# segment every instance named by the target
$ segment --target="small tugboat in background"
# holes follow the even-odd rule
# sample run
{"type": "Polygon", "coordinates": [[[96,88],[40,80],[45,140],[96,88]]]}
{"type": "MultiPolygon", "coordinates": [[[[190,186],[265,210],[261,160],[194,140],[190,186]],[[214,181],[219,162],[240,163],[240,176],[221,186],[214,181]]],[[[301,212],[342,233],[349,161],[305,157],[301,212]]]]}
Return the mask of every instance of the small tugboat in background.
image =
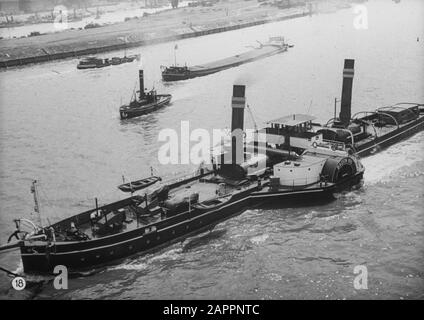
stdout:
{"type": "Polygon", "coordinates": [[[125,56],[121,58],[122,57],[113,57],[109,59],[109,58],[104,59],[95,57],[88,57],[81,60],[79,62],[77,66],[77,69],[101,68],[113,65],[117,65],[125,63],[129,63],[135,61],[135,60],[139,61],[140,60],[140,56],[138,53],[137,55],[125,56]]]}
{"type": "Polygon", "coordinates": [[[163,81],[175,81],[188,79],[207,75],[244,64],[268,57],[286,51],[293,46],[285,43],[284,37],[271,37],[268,42],[264,44],[260,43],[260,47],[238,55],[201,65],[189,67],[186,66],[180,67],[176,65],[176,60],[174,66],[166,67],[162,66],[162,77],[163,81]]]}
{"type": "Polygon", "coordinates": [[[153,88],[151,91],[145,92],[144,83],[144,77],[143,70],[139,70],[139,90],[133,94],[133,98],[131,102],[127,105],[121,106],[119,110],[121,119],[127,119],[136,117],[147,114],[165,106],[170,103],[172,96],[169,94],[157,94],[153,88]],[[139,97],[137,99],[137,92],[139,93],[139,97]]]}

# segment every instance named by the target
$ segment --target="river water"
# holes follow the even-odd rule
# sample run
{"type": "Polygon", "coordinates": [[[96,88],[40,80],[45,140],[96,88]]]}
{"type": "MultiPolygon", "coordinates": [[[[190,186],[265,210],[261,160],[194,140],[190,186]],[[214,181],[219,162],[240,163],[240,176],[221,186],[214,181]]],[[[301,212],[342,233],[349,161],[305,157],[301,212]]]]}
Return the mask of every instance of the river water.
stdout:
{"type": "MultiPolygon", "coordinates": [[[[356,14],[350,9],[198,38],[178,41],[177,60],[179,64],[194,64],[211,61],[248,50],[248,46],[274,35],[283,35],[296,46],[285,53],[208,76],[165,85],[160,80],[160,66],[174,63],[174,42],[132,50],[142,54],[147,86],[173,95],[172,105],[150,115],[126,121],[119,120],[118,106],[128,101],[137,82],[138,65],[133,63],[96,70],[76,70],[77,59],[54,62],[0,72],[1,165],[0,170],[0,238],[3,243],[14,229],[11,219],[18,217],[37,218],[31,215],[33,202],[29,187],[33,178],[40,182],[40,205],[44,221],[53,222],[93,206],[95,196],[103,203],[125,197],[115,189],[123,177],[139,178],[150,174],[150,166],[167,175],[193,170],[191,165],[159,165],[157,154],[159,148],[158,133],[165,128],[180,129],[180,120],[189,120],[191,128],[224,128],[230,125],[230,100],[233,83],[247,84],[247,99],[259,127],[268,120],[294,112],[314,114],[321,123],[332,117],[334,97],[340,97],[343,61],[346,57],[356,60],[352,107],[354,113],[400,102],[424,102],[424,4],[420,1],[377,1],[367,1],[368,29],[357,29],[352,25],[356,14]]],[[[337,200],[300,207],[266,208],[251,210],[220,224],[212,231],[169,246],[156,253],[137,257],[107,268],[90,276],[71,279],[68,290],[56,291],[50,281],[34,290],[14,291],[7,276],[0,274],[0,294],[3,298],[74,299],[86,298],[149,299],[170,298],[345,299],[388,298],[393,299],[424,298],[424,167],[423,132],[363,161],[366,170],[363,188],[340,195],[337,200]],[[356,265],[366,265],[368,272],[368,289],[356,290],[353,285],[356,265]]],[[[18,252],[10,252],[0,257],[0,266],[17,271],[22,270],[18,252]]],[[[253,127],[252,118],[245,114],[247,126],[253,127]]]]}

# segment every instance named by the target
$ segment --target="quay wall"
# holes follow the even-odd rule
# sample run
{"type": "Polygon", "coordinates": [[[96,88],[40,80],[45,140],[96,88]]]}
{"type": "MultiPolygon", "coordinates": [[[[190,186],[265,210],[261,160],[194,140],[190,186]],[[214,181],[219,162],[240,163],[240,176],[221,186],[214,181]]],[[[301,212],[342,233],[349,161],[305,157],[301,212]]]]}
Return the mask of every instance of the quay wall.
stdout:
{"type": "Polygon", "coordinates": [[[44,54],[30,56],[0,61],[0,68],[20,66],[34,63],[38,63],[81,56],[85,55],[96,54],[111,51],[137,47],[172,41],[189,38],[202,36],[245,28],[268,23],[302,17],[308,15],[308,12],[302,12],[275,18],[259,20],[225,26],[190,32],[186,32],[175,35],[154,38],[128,42],[88,48],[71,50],[53,53],[43,52],[44,54]]]}

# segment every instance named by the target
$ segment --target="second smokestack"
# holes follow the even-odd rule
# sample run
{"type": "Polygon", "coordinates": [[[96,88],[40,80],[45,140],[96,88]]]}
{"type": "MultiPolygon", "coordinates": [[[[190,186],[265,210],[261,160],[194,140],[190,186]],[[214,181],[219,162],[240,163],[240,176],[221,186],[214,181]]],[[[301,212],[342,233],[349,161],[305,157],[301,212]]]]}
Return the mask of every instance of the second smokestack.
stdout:
{"type": "Polygon", "coordinates": [[[245,85],[233,85],[232,108],[232,119],[231,126],[232,138],[231,142],[232,158],[232,164],[241,164],[244,160],[243,132],[244,128],[244,109],[246,104],[245,93],[245,85]]]}
{"type": "Polygon", "coordinates": [[[339,116],[340,120],[345,127],[349,125],[351,118],[351,107],[352,89],[354,73],[354,59],[345,59],[344,63],[343,76],[342,94],[341,99],[341,108],[339,116]]]}

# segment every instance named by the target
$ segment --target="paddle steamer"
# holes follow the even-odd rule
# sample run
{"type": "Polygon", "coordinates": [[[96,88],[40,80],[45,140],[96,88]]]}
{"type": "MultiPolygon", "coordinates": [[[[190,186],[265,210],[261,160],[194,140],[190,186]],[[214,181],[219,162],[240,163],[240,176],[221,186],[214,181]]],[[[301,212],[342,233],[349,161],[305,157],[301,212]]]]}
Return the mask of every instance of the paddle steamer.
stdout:
{"type": "MultiPolygon", "coordinates": [[[[50,273],[56,265],[65,265],[71,273],[91,269],[134,255],[151,251],[194,234],[212,229],[217,224],[254,206],[271,197],[275,199],[301,199],[305,201],[310,196],[330,197],[334,193],[361,182],[364,169],[357,157],[347,152],[342,142],[334,146],[332,142],[322,141],[322,135],[311,131],[312,118],[304,115],[293,115],[272,121],[265,131],[274,130],[277,125],[282,130],[263,143],[257,139],[250,143],[243,137],[244,126],[245,86],[235,85],[233,89],[231,134],[231,143],[224,143],[212,152],[210,165],[202,167],[192,175],[176,180],[162,180],[125,199],[102,206],[97,205],[93,208],[48,226],[37,225],[24,219],[16,220],[17,231],[13,234],[19,239],[15,245],[20,248],[25,273],[50,273]],[[23,226],[29,224],[32,230],[24,231],[23,226]],[[320,146],[315,148],[314,142],[319,142],[320,146]]],[[[36,182],[33,186],[36,193],[36,182]]]]}

